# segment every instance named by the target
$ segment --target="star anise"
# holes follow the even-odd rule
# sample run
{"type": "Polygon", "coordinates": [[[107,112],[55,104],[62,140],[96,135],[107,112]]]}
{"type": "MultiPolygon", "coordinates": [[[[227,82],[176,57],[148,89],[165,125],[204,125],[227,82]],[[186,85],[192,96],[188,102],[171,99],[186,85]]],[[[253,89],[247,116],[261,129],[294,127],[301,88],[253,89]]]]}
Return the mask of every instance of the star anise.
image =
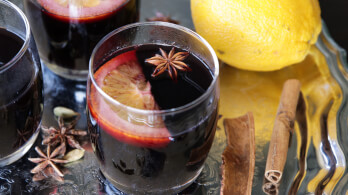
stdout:
{"type": "Polygon", "coordinates": [[[55,164],[56,163],[66,163],[69,161],[63,159],[55,158],[55,157],[62,152],[59,151],[63,148],[59,147],[57,147],[51,154],[51,147],[49,144],[47,147],[47,154],[43,153],[43,152],[40,148],[36,146],[35,148],[36,152],[42,157],[36,158],[28,158],[28,160],[34,163],[40,163],[30,171],[34,174],[39,174],[36,176],[34,175],[34,178],[39,177],[40,179],[40,174],[42,174],[45,169],[49,164],[53,169],[55,174],[56,173],[59,177],[63,177],[64,175],[55,164]]]}
{"type": "Polygon", "coordinates": [[[1,113],[0,111],[0,116],[2,119],[3,122],[4,120],[7,124],[8,116],[8,112],[6,108],[5,107],[2,111],[1,113]]]}
{"type": "MultiPolygon", "coordinates": [[[[32,178],[32,179],[35,183],[35,181],[40,181],[48,178],[52,178],[60,182],[63,182],[64,180],[64,178],[59,176],[54,170],[52,167],[46,167],[46,168],[39,172],[35,174],[32,178]]],[[[68,171],[64,170],[66,171],[63,171],[63,175],[64,174],[68,171]]]]}
{"type": "Polygon", "coordinates": [[[28,138],[27,138],[30,133],[31,135],[31,131],[21,130],[17,129],[17,133],[16,137],[17,135],[16,141],[13,145],[13,148],[17,148],[21,146],[25,143],[27,142],[28,138]]]}
{"type": "Polygon", "coordinates": [[[25,124],[23,129],[17,129],[16,140],[16,141],[13,146],[15,148],[17,148],[21,146],[28,141],[28,140],[33,134],[37,128],[39,124],[37,117],[28,117],[25,124]]]}
{"type": "Polygon", "coordinates": [[[156,12],[156,13],[155,17],[148,18],[145,20],[150,21],[159,21],[172,23],[176,24],[180,24],[179,23],[177,20],[173,20],[170,16],[166,16],[162,13],[160,12],[156,12]]]}
{"type": "MultiPolygon", "coordinates": [[[[55,146],[59,143],[66,145],[66,142],[73,148],[83,149],[80,145],[78,141],[76,140],[75,136],[83,136],[87,135],[87,132],[82,130],[78,130],[74,129],[76,124],[80,117],[79,115],[78,117],[66,126],[62,117],[59,117],[58,120],[59,128],[57,129],[53,127],[48,128],[43,126],[42,127],[43,132],[47,135],[43,140],[41,143],[45,145],[50,144],[53,146],[55,146]]],[[[64,149],[62,154],[66,153],[64,149]]]]}
{"type": "Polygon", "coordinates": [[[152,64],[156,66],[155,70],[154,71],[151,76],[155,77],[161,74],[166,70],[171,78],[175,81],[177,80],[177,69],[183,71],[191,71],[191,69],[188,65],[183,62],[183,60],[187,58],[189,54],[188,52],[181,52],[175,53],[175,50],[173,46],[168,55],[163,49],[159,48],[161,55],[157,54],[155,56],[145,60],[146,63],[152,64]]]}

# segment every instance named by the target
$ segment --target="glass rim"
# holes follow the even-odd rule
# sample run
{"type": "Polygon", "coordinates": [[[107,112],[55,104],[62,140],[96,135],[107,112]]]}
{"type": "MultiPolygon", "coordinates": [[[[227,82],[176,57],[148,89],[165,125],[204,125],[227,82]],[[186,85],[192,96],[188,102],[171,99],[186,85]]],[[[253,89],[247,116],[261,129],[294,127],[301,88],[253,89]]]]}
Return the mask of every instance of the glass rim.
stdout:
{"type": "Polygon", "coordinates": [[[169,114],[186,111],[204,101],[212,92],[216,85],[216,82],[218,82],[219,70],[219,62],[217,56],[215,52],[208,42],[202,37],[198,34],[192,30],[183,26],[171,23],[165,22],[155,21],[153,22],[139,22],[126,25],[116,29],[109,33],[100,40],[93,50],[89,63],[89,69],[88,76],[94,86],[100,94],[110,102],[115,105],[120,106],[132,112],[139,114],[150,114],[154,115],[158,114],[162,115],[169,114]],[[93,68],[94,57],[96,53],[104,42],[110,38],[114,35],[121,32],[139,26],[160,26],[167,27],[182,31],[191,35],[195,37],[204,44],[204,46],[208,49],[211,56],[212,56],[213,62],[215,69],[213,79],[210,84],[206,91],[199,97],[192,101],[184,105],[177,107],[169,109],[159,110],[148,110],[140,109],[125,105],[114,99],[104,92],[98,85],[95,80],[94,75],[93,68]]]}
{"type": "MultiPolygon", "coordinates": [[[[12,59],[0,67],[0,72],[6,71],[6,70],[14,65],[24,54],[28,48],[29,47],[30,35],[30,26],[26,16],[25,15],[22,11],[21,9],[11,2],[10,2],[6,0],[0,0],[0,4],[7,6],[15,11],[19,14],[23,21],[25,26],[25,37],[24,42],[21,48],[12,59]]],[[[15,34],[16,36],[20,36],[14,32],[10,31],[10,32],[15,34]]]]}

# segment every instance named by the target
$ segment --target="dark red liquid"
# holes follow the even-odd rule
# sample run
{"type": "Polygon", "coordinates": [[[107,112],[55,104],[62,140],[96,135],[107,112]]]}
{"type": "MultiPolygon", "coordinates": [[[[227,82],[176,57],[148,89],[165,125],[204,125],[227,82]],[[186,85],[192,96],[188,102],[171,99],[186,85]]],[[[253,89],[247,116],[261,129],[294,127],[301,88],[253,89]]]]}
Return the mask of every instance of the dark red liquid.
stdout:
{"type": "Polygon", "coordinates": [[[0,44],[1,42],[0,49],[0,67],[10,61],[18,52],[21,48],[23,44],[23,40],[17,36],[8,31],[4,29],[0,28],[0,44]]]}
{"type": "Polygon", "coordinates": [[[87,70],[89,58],[92,51],[96,44],[108,33],[117,28],[130,23],[138,21],[138,0],[125,0],[121,7],[117,8],[111,12],[104,13],[102,17],[96,16],[91,16],[87,18],[72,18],[64,17],[58,14],[47,11],[42,5],[34,0],[26,0],[24,3],[34,36],[42,59],[46,63],[55,65],[69,69],[80,70],[87,70]]]}
{"type": "MultiPolygon", "coordinates": [[[[124,191],[129,192],[126,186],[143,191],[150,191],[153,189],[165,189],[184,184],[195,177],[199,172],[208,154],[214,138],[217,119],[217,102],[208,98],[198,105],[198,106],[184,112],[171,115],[163,118],[166,127],[171,135],[169,141],[165,146],[155,147],[150,147],[127,143],[126,141],[118,139],[109,134],[107,130],[103,129],[95,116],[89,114],[88,121],[92,142],[96,154],[101,164],[101,168],[107,178],[118,188],[124,191]],[[209,105],[211,109],[205,110],[209,105]]],[[[147,80],[151,83],[151,91],[160,109],[165,109],[176,108],[187,104],[197,99],[207,90],[213,79],[213,75],[205,63],[203,62],[193,54],[183,61],[193,70],[189,72],[179,72],[177,82],[173,81],[166,72],[154,79],[151,75],[156,66],[145,63],[145,59],[149,58],[159,53],[159,47],[169,52],[172,46],[144,45],[138,47],[125,49],[111,56],[112,58],[122,53],[136,50],[136,56],[142,67],[147,80]]],[[[176,52],[182,51],[182,49],[176,48],[176,52]]]]}
{"type": "MultiPolygon", "coordinates": [[[[6,71],[0,72],[0,82],[2,87],[0,89],[0,158],[7,156],[15,151],[29,140],[38,127],[41,120],[42,94],[42,79],[40,65],[34,65],[34,63],[39,63],[32,59],[32,52],[28,49],[20,59],[9,67],[6,71]]],[[[5,64],[13,58],[19,51],[23,44],[23,40],[14,34],[1,28],[0,30],[0,42],[5,44],[0,44],[0,60],[5,64]]]]}
{"type": "Polygon", "coordinates": [[[348,24],[346,18],[348,18],[348,14],[347,10],[348,6],[348,1],[346,0],[319,0],[321,11],[321,15],[328,28],[328,30],[333,39],[335,40],[337,44],[344,48],[347,52],[348,50],[348,40],[347,36],[348,32],[348,24]]]}

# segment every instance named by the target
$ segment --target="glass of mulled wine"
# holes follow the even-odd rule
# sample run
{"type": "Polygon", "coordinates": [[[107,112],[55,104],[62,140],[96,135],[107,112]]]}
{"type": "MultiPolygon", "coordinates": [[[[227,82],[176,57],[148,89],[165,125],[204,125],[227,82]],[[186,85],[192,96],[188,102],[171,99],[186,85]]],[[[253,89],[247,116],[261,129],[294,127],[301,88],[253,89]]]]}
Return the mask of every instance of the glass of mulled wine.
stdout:
{"type": "Polygon", "coordinates": [[[77,80],[86,80],[88,71],[88,62],[93,49],[100,40],[108,33],[115,29],[124,25],[138,21],[138,0],[24,0],[24,8],[28,17],[41,59],[46,66],[55,73],[66,78],[77,80]]]}
{"type": "Polygon", "coordinates": [[[215,53],[206,41],[196,33],[182,26],[161,22],[148,22],[128,25],[111,32],[98,43],[91,56],[87,89],[88,119],[88,127],[94,152],[99,162],[102,173],[114,186],[125,193],[134,194],[173,194],[181,191],[192,183],[201,172],[205,160],[212,145],[215,133],[218,113],[219,89],[218,79],[219,71],[219,64],[215,53]]]}
{"type": "Polygon", "coordinates": [[[0,0],[0,166],[5,166],[19,159],[28,151],[35,141],[39,132],[39,127],[41,120],[43,103],[42,92],[43,87],[40,61],[35,44],[30,32],[30,26],[23,12],[11,2],[0,0]]]}

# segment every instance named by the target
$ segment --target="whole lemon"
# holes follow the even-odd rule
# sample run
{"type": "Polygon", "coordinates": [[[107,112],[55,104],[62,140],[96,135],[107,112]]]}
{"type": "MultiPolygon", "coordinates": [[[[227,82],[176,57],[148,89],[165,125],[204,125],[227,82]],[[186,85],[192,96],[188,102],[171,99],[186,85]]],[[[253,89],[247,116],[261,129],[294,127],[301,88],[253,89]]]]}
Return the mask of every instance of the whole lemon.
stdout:
{"type": "Polygon", "coordinates": [[[191,0],[191,9],[193,21],[196,31],[206,39],[212,46],[221,60],[230,65],[243,69],[261,71],[268,71],[280,69],[286,66],[302,61],[307,54],[311,45],[315,43],[321,30],[321,21],[319,4],[317,0],[191,0]]]}

